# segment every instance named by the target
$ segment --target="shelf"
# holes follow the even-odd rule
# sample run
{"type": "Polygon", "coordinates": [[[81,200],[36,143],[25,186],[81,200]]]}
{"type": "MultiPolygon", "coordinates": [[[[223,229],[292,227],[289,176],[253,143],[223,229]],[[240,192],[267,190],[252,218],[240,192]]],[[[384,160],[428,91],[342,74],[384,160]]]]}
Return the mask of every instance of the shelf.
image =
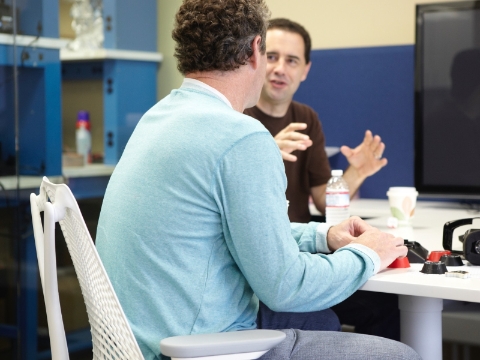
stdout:
{"type": "MultiPolygon", "coordinates": [[[[39,189],[43,176],[25,176],[23,175],[19,177],[19,188],[23,190],[26,189],[39,189]]],[[[0,176],[0,184],[2,185],[2,189],[8,191],[12,190],[16,190],[17,186],[17,176],[0,176]]],[[[62,183],[64,179],[60,176],[53,176],[48,179],[55,183],[62,183]]]]}
{"type": "MultiPolygon", "coordinates": [[[[64,176],[48,176],[50,181],[58,184],[66,182],[70,179],[91,177],[110,176],[113,172],[115,166],[102,164],[89,164],[85,166],[73,167],[63,167],[62,174],[64,176]]],[[[38,189],[41,183],[43,176],[29,176],[23,175],[19,177],[19,189],[38,189]]],[[[0,182],[1,188],[7,191],[14,190],[17,188],[17,177],[13,175],[14,176],[0,176],[0,182]]]]}
{"type": "MultiPolygon", "coordinates": [[[[64,48],[67,44],[69,40],[54,38],[39,37],[22,35],[17,35],[15,38],[17,46],[23,47],[26,46],[49,49],[59,49],[64,48]]],[[[10,34],[0,34],[0,45],[14,45],[14,36],[10,34]]]]}
{"type": "Polygon", "coordinates": [[[71,178],[77,178],[97,176],[110,176],[113,172],[115,166],[111,165],[99,164],[87,164],[89,165],[74,167],[63,167],[62,171],[64,178],[68,179],[71,178]]]}
{"type": "Polygon", "coordinates": [[[89,49],[74,51],[67,49],[60,49],[60,59],[62,62],[67,61],[81,61],[104,60],[123,60],[144,61],[161,63],[163,59],[163,55],[161,53],[153,52],[139,51],[108,49],[101,48],[103,49],[89,49]]]}

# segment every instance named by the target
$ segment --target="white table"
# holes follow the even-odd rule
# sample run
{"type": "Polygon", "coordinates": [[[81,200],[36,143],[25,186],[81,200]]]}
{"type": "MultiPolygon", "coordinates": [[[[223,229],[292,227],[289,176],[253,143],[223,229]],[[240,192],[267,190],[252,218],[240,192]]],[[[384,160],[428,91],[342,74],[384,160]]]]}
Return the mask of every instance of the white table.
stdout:
{"type": "MultiPolygon", "coordinates": [[[[374,276],[365,283],[361,290],[382,292],[399,294],[399,306],[401,313],[401,341],[415,349],[424,360],[442,360],[442,319],[443,299],[473,302],[480,302],[480,266],[469,266],[449,268],[449,270],[465,270],[470,272],[471,279],[450,278],[443,275],[427,275],[419,272],[424,264],[411,264],[411,268],[401,269],[387,269],[374,276]]],[[[416,241],[429,250],[442,250],[443,225],[448,221],[478,216],[478,214],[457,203],[431,202],[421,201],[417,202],[416,213],[409,227],[400,227],[396,229],[387,228],[387,220],[390,215],[387,200],[356,199],[351,202],[351,214],[367,218],[368,223],[382,230],[402,237],[411,241],[416,241]]],[[[453,248],[461,250],[461,244],[458,240],[458,235],[463,233],[469,228],[474,227],[479,228],[480,220],[475,220],[472,225],[464,226],[455,230],[453,240],[453,248]]]]}

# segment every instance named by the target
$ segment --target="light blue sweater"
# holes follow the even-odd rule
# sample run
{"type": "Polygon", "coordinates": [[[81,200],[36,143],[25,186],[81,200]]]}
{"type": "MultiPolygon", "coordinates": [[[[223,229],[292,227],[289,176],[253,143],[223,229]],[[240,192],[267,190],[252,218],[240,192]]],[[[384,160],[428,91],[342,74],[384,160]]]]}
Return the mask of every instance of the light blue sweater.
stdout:
{"type": "Polygon", "coordinates": [[[199,86],[189,83],[176,90],[149,110],[139,122],[110,180],[104,199],[98,227],[96,243],[100,255],[146,360],[159,358],[159,343],[162,338],[175,335],[254,329],[259,298],[273,310],[298,312],[325,309],[343,300],[356,290],[373,274],[378,263],[378,256],[363,245],[348,246],[328,256],[314,253],[327,251],[325,224],[289,224],[285,195],[286,179],[279,149],[269,132],[257,121],[234,110],[217,95],[199,86]]]}

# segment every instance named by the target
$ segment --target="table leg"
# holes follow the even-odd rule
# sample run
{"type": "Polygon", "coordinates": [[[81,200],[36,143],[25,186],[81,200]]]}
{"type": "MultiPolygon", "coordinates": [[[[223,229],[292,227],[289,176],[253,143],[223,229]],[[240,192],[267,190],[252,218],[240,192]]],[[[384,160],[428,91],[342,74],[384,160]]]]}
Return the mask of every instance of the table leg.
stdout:
{"type": "Polygon", "coordinates": [[[414,349],[421,356],[423,360],[442,360],[442,319],[443,299],[403,295],[399,295],[399,306],[401,313],[401,341],[414,349]]]}

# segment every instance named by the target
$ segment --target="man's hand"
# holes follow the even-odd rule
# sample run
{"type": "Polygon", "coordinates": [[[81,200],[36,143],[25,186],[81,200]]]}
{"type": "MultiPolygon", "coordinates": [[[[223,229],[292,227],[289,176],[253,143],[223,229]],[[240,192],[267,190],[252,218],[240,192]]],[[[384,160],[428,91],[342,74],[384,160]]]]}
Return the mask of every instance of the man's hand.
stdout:
{"type": "Polygon", "coordinates": [[[342,146],[340,149],[342,153],[347,159],[350,165],[349,170],[354,170],[358,178],[362,181],[369,176],[374,174],[387,164],[387,159],[382,157],[385,148],[385,144],[381,140],[380,136],[377,135],[373,136],[370,130],[366,130],[363,142],[354,149],[349,148],[348,146],[342,146]]]}
{"type": "Polygon", "coordinates": [[[404,242],[403,238],[395,237],[391,234],[383,232],[371,226],[358,217],[353,216],[341,223],[330,228],[327,234],[327,242],[330,250],[334,251],[348,244],[358,243],[367,246],[379,255],[381,262],[380,270],[385,269],[397,258],[406,256],[408,249],[404,246],[404,242]]]}
{"type": "Polygon", "coordinates": [[[331,251],[335,251],[340,248],[344,246],[349,244],[366,231],[374,228],[368,224],[358,216],[352,216],[339,224],[331,227],[327,234],[327,243],[331,251]]]}
{"type": "Polygon", "coordinates": [[[295,131],[307,129],[307,124],[303,123],[291,123],[286,127],[279,132],[274,138],[281,152],[283,160],[295,162],[298,158],[290,153],[296,150],[305,150],[312,145],[312,140],[310,140],[309,136],[295,131]]]}
{"type": "Polygon", "coordinates": [[[408,251],[407,247],[404,244],[404,239],[399,237],[395,237],[391,234],[386,233],[374,228],[366,231],[356,239],[350,243],[357,243],[362,244],[372,249],[379,255],[381,262],[380,270],[387,268],[395,259],[406,256],[408,251]]]}

